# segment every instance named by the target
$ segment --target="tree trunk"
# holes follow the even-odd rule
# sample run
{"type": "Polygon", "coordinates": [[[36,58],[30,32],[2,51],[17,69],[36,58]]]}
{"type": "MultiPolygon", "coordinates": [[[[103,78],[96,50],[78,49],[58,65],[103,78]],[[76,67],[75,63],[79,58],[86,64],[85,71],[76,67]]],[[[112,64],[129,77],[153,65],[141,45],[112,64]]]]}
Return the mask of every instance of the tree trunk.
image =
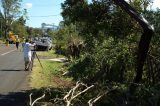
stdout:
{"type": "Polygon", "coordinates": [[[136,75],[134,81],[134,83],[139,83],[142,79],[143,69],[144,63],[146,59],[149,48],[149,45],[152,37],[154,33],[154,31],[153,26],[150,25],[145,18],[137,13],[135,9],[131,7],[128,3],[123,0],[113,0],[116,4],[117,5],[119,6],[133,18],[140,24],[143,29],[143,33],[140,39],[139,45],[138,48],[137,65],[136,68],[136,75]]]}

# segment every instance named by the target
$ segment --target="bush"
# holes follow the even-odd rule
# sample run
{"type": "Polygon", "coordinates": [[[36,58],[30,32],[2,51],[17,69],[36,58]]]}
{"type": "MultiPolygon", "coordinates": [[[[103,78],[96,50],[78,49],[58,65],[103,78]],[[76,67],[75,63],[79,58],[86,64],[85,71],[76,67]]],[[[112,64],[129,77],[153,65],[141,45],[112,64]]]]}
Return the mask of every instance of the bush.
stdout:
{"type": "Polygon", "coordinates": [[[83,57],[79,59],[72,64],[69,69],[71,71],[71,75],[76,79],[74,80],[85,80],[89,79],[100,80],[117,81],[119,82],[126,81],[132,81],[134,76],[135,58],[135,48],[134,43],[129,44],[131,45],[132,46],[127,46],[129,45],[128,43],[116,40],[111,37],[108,38],[108,39],[104,41],[102,45],[99,45],[97,46],[92,54],[87,53],[82,56],[83,57]]]}

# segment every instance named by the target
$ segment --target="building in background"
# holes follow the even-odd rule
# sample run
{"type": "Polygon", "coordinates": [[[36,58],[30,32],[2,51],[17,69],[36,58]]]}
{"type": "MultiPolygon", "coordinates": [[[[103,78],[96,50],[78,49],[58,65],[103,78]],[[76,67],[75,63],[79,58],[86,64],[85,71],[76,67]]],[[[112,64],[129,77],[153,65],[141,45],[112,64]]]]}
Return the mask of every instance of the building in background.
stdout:
{"type": "Polygon", "coordinates": [[[50,24],[42,23],[41,26],[43,33],[46,33],[48,29],[52,30],[53,31],[58,30],[58,26],[54,25],[55,24],[50,24]]]}

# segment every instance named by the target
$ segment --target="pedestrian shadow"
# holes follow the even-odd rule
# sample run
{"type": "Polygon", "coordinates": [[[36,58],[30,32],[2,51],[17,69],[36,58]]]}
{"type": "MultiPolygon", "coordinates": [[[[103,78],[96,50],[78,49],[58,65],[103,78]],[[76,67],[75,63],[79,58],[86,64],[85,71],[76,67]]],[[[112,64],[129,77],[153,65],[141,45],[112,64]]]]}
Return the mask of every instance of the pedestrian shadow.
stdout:
{"type": "Polygon", "coordinates": [[[0,94],[0,106],[30,106],[28,104],[29,98],[27,93],[25,92],[12,92],[8,94],[0,94]]]}
{"type": "Polygon", "coordinates": [[[23,69],[0,69],[0,71],[26,71],[23,69]]]}
{"type": "MultiPolygon", "coordinates": [[[[45,98],[42,99],[41,102],[38,102],[34,105],[37,106],[43,106],[39,104],[41,104],[45,102],[51,102],[52,99],[58,97],[56,96],[61,96],[59,97],[63,96],[63,90],[67,90],[63,88],[50,88],[50,91],[49,88],[41,88],[39,89],[34,89],[24,90],[17,92],[10,92],[6,94],[0,93],[0,106],[31,106],[29,105],[30,103],[30,96],[31,96],[32,102],[39,97],[40,97],[44,94],[44,90],[46,95],[45,98]],[[30,95],[32,94],[32,96],[30,95]]],[[[60,105],[55,105],[58,106],[62,106],[60,105]]],[[[67,91],[69,90],[68,88],[67,91]]]]}

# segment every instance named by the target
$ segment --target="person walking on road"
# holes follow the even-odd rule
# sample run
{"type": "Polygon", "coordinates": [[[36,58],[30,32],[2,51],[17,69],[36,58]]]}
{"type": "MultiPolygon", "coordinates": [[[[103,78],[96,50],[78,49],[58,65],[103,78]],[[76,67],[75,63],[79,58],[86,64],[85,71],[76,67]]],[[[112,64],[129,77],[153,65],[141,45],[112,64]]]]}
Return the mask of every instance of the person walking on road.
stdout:
{"type": "Polygon", "coordinates": [[[16,45],[17,51],[19,46],[20,41],[18,37],[16,40],[16,45]]]}
{"type": "Polygon", "coordinates": [[[29,41],[27,38],[24,44],[23,50],[24,56],[25,66],[25,70],[29,70],[29,69],[31,62],[32,53],[31,52],[31,47],[34,47],[35,46],[35,42],[34,44],[29,43],[29,41]]]}
{"type": "Polygon", "coordinates": [[[22,45],[21,43],[22,52],[24,48],[24,46],[26,39],[23,37],[21,40],[22,45]]]}

